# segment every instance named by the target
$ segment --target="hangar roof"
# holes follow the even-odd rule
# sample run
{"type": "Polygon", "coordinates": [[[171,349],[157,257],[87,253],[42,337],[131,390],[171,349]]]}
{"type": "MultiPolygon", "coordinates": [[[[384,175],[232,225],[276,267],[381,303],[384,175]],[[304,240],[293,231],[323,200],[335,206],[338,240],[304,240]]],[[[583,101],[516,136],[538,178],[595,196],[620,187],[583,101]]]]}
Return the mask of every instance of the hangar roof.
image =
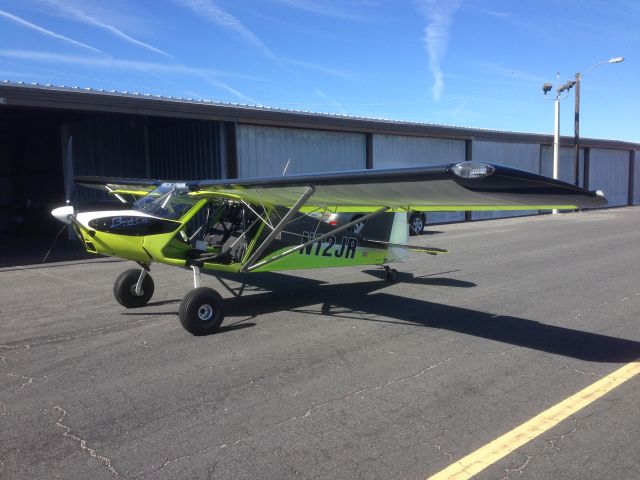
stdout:
{"type": "MultiPolygon", "coordinates": [[[[0,83],[0,108],[15,107],[85,112],[113,113],[234,122],[244,124],[369,133],[421,136],[460,139],[480,139],[510,142],[527,142],[545,144],[553,144],[553,136],[548,134],[503,131],[362,117],[352,117],[343,115],[311,112],[179,98],[137,93],[100,90],[87,88],[20,83],[4,81],[0,83]]],[[[581,146],[638,150],[640,144],[616,140],[580,138],[581,146]]],[[[562,137],[561,143],[566,146],[573,146],[573,137],[562,137]]]]}

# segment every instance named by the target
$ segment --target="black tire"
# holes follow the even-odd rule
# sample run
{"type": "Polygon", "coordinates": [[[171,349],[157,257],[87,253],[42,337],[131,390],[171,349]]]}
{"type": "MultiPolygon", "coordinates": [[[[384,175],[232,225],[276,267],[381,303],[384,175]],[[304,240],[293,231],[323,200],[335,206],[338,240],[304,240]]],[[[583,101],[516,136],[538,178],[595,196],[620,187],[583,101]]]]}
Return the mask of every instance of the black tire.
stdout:
{"type": "Polygon", "coordinates": [[[213,289],[206,287],[200,287],[187,293],[180,304],[179,313],[179,318],[182,325],[189,333],[197,336],[210,334],[216,331],[221,324],[224,318],[222,307],[222,297],[213,289]]]}
{"type": "Polygon", "coordinates": [[[392,282],[392,283],[396,281],[397,281],[398,272],[394,269],[387,269],[386,272],[386,277],[387,281],[392,282]]]}
{"type": "Polygon", "coordinates": [[[425,217],[421,214],[415,213],[410,216],[409,221],[409,234],[413,236],[416,235],[421,234],[424,228],[425,222],[425,217]]]}
{"type": "Polygon", "coordinates": [[[147,273],[143,280],[140,294],[135,294],[135,289],[140,273],[140,269],[130,269],[119,275],[114,284],[113,290],[116,301],[123,306],[127,308],[138,308],[146,305],[153,295],[154,291],[154,283],[152,277],[147,273]]]}

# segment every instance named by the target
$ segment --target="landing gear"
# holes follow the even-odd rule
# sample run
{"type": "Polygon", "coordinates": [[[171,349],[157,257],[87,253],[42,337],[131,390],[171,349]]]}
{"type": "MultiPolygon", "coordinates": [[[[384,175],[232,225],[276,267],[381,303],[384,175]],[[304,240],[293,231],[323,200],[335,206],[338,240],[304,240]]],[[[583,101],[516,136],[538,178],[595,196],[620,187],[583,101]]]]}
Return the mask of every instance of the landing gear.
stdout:
{"type": "Polygon", "coordinates": [[[386,272],[385,273],[386,280],[392,283],[398,280],[397,279],[398,274],[397,270],[393,269],[386,265],[383,266],[386,272]]]}
{"type": "Polygon", "coordinates": [[[206,287],[199,287],[186,294],[181,303],[179,311],[179,318],[182,325],[187,331],[196,336],[205,335],[212,333],[218,329],[224,318],[222,307],[222,297],[213,289],[206,287]]]}
{"type": "Polygon", "coordinates": [[[425,219],[424,214],[417,213],[413,213],[409,220],[409,234],[413,236],[421,234],[424,228],[425,223],[425,219]]]}
{"type": "Polygon", "coordinates": [[[148,274],[146,269],[131,269],[122,273],[116,280],[113,288],[114,296],[118,303],[127,308],[137,308],[146,305],[153,295],[154,291],[154,283],[152,277],[148,274]]]}

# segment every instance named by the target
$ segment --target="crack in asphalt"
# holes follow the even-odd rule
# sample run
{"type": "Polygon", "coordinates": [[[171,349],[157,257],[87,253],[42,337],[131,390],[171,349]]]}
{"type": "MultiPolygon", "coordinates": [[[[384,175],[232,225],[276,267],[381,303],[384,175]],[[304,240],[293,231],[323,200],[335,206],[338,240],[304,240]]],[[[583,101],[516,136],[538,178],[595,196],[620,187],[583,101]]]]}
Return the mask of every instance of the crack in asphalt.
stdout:
{"type": "Polygon", "coordinates": [[[71,434],[71,428],[62,423],[67,414],[66,410],[59,406],[54,406],[52,409],[61,413],[60,418],[56,421],[55,426],[64,429],[63,436],[75,441],[79,443],[81,449],[89,453],[90,457],[100,461],[111,473],[115,478],[120,478],[120,474],[118,472],[112,465],[110,459],[99,454],[93,449],[87,446],[87,441],[75,435],[71,434]]]}
{"type": "MultiPolygon", "coordinates": [[[[333,399],[327,402],[314,406],[301,416],[295,416],[285,420],[266,425],[234,441],[218,444],[210,445],[196,452],[165,460],[160,466],[155,469],[148,472],[143,472],[135,476],[131,477],[132,480],[157,473],[172,463],[185,460],[202,454],[213,449],[222,449],[235,446],[247,440],[267,431],[277,428],[285,424],[298,420],[309,418],[312,412],[335,402],[345,401],[367,392],[383,389],[390,385],[417,378],[437,367],[452,360],[457,357],[451,357],[422,369],[417,373],[412,375],[391,380],[382,385],[378,385],[371,387],[367,387],[351,393],[345,396],[333,399]]],[[[442,452],[448,454],[448,452],[444,451],[442,452]]]]}
{"type": "Polygon", "coordinates": [[[452,454],[446,450],[444,445],[430,443],[422,441],[421,443],[425,445],[425,446],[432,447],[436,449],[441,453],[447,456],[451,461],[453,458],[453,454],[452,454]]]}
{"type": "Polygon", "coordinates": [[[17,265],[15,267],[20,270],[32,273],[38,276],[45,276],[54,278],[59,280],[63,280],[77,285],[86,286],[97,289],[101,287],[84,282],[81,282],[64,277],[45,272],[40,270],[36,271],[17,265]]]}
{"type": "MultiPolygon", "coordinates": [[[[7,363],[5,359],[11,355],[14,355],[30,349],[35,346],[52,343],[61,342],[79,339],[101,334],[112,330],[116,331],[119,329],[145,323],[149,323],[150,319],[148,317],[128,322],[124,322],[100,327],[96,327],[74,335],[68,335],[45,338],[30,343],[20,344],[8,344],[0,345],[0,349],[7,349],[9,352],[0,355],[0,360],[5,366],[7,363]]],[[[159,314],[156,318],[161,318],[170,315],[164,314],[159,314]]]]}
{"type": "Polygon", "coordinates": [[[307,411],[303,416],[303,418],[309,417],[313,411],[336,402],[348,400],[354,397],[367,392],[383,389],[393,384],[402,382],[420,377],[429,371],[445,363],[449,362],[451,358],[440,361],[421,370],[415,374],[397,379],[389,380],[384,384],[371,387],[367,387],[351,393],[345,396],[331,400],[315,406],[307,411]]]}
{"type": "Polygon", "coordinates": [[[547,441],[555,451],[554,450],[553,454],[559,453],[560,451],[560,447],[556,445],[556,443],[561,441],[574,433],[578,430],[578,426],[574,426],[570,431],[556,438],[550,439],[547,441]]]}
{"type": "Polygon", "coordinates": [[[505,471],[505,476],[500,479],[501,480],[508,480],[511,474],[517,472],[521,475],[523,474],[524,470],[528,465],[533,458],[533,456],[524,454],[526,455],[526,459],[522,465],[518,467],[514,468],[506,468],[505,471]]]}
{"type": "Polygon", "coordinates": [[[636,293],[631,293],[621,298],[617,298],[603,302],[599,304],[592,306],[588,306],[584,311],[576,313],[570,317],[558,323],[563,323],[570,322],[590,313],[595,310],[613,303],[622,302],[628,301],[634,297],[640,296],[640,292],[634,292],[636,293]]]}
{"type": "MultiPolygon", "coordinates": [[[[27,381],[22,383],[19,387],[15,389],[15,392],[22,390],[26,386],[33,383],[36,378],[34,377],[30,377],[26,376],[18,375],[14,373],[8,373],[7,376],[16,378],[20,378],[27,381]]],[[[7,405],[0,399],[0,417],[5,415],[7,412],[7,405]]]]}
{"type": "Polygon", "coordinates": [[[32,384],[35,379],[34,377],[23,376],[21,375],[17,375],[13,373],[9,373],[8,376],[16,378],[20,378],[23,380],[28,380],[27,382],[23,382],[16,390],[17,391],[21,390],[27,385],[32,384]]]}

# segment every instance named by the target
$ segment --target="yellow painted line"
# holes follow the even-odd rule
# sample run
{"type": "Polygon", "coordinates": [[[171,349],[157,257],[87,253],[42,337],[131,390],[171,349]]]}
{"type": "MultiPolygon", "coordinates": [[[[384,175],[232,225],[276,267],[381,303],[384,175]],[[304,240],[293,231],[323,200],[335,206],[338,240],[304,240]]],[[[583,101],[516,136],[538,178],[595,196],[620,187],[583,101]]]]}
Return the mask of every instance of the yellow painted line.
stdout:
{"type": "Polygon", "coordinates": [[[484,446],[427,479],[428,480],[464,480],[470,478],[553,427],[614,389],[640,373],[640,359],[624,366],[549,409],[484,446]]]}

